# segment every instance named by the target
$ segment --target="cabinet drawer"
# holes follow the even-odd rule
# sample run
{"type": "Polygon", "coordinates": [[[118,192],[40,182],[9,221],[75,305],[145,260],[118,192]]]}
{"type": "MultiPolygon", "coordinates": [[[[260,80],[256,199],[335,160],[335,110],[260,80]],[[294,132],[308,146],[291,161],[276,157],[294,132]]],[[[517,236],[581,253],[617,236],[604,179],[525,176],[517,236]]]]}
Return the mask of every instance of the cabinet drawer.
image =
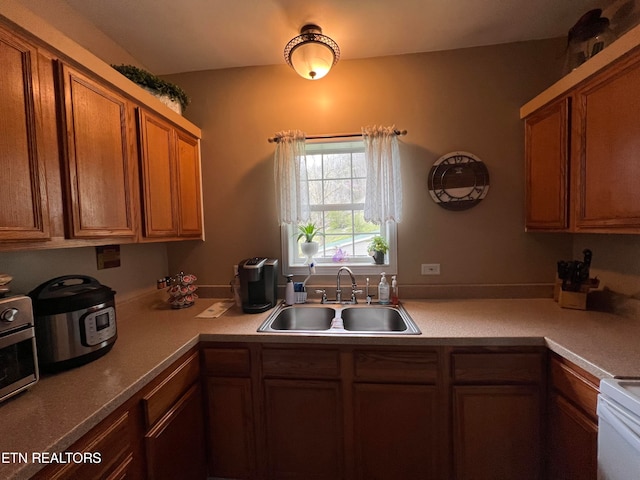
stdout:
{"type": "Polygon", "coordinates": [[[556,356],[552,356],[550,363],[550,370],[551,384],[553,388],[581,409],[593,419],[597,418],[597,398],[599,391],[597,386],[599,382],[597,378],[573,364],[556,356]]]}
{"type": "Polygon", "coordinates": [[[250,376],[251,367],[250,352],[248,348],[207,348],[203,349],[205,370],[206,374],[212,376],[250,376]]]}
{"type": "Polygon", "coordinates": [[[542,379],[543,371],[543,358],[541,354],[535,353],[512,353],[452,353],[452,373],[454,382],[462,383],[473,382],[485,382],[492,383],[496,382],[519,383],[537,383],[542,379]]]}
{"type": "Polygon", "coordinates": [[[190,386],[198,380],[199,374],[199,352],[195,352],[187,358],[163,381],[149,393],[145,395],[142,401],[146,425],[147,428],[151,426],[166,413],[169,409],[182,395],[190,386]]]}
{"type": "Polygon", "coordinates": [[[131,433],[129,429],[130,418],[129,412],[125,412],[114,420],[107,420],[107,425],[103,428],[98,427],[96,432],[88,438],[84,447],[78,443],[66,450],[77,456],[82,455],[84,460],[80,461],[76,458],[57,470],[47,468],[35,475],[34,479],[58,480],[80,478],[85,479],[124,478],[123,474],[126,474],[133,460],[133,451],[131,443],[131,433]]]}
{"type": "Polygon", "coordinates": [[[434,351],[374,350],[355,350],[354,355],[354,376],[356,380],[374,381],[378,380],[391,381],[435,383],[437,379],[438,369],[438,353],[434,351]]]}
{"type": "Polygon", "coordinates": [[[337,377],[340,373],[340,368],[339,351],[330,349],[269,349],[262,350],[262,359],[263,375],[268,376],[293,377],[303,378],[306,377],[337,377]]]}

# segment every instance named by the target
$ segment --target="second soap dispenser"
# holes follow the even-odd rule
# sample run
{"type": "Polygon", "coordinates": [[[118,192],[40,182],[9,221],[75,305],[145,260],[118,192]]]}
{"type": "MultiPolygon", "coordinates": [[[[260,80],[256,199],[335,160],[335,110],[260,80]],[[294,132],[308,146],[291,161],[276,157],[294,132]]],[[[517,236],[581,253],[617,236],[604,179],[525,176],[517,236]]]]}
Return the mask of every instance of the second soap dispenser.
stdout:
{"type": "Polygon", "coordinates": [[[380,304],[389,304],[389,285],[386,278],[386,273],[382,272],[381,275],[381,279],[378,285],[378,296],[380,304]]]}

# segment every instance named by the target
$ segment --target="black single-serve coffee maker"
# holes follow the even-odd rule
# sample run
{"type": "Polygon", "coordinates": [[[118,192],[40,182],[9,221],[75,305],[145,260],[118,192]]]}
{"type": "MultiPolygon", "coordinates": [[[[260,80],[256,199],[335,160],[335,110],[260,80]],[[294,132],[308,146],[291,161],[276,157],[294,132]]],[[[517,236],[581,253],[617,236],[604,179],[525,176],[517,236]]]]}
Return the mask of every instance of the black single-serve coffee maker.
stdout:
{"type": "Polygon", "coordinates": [[[248,259],[242,260],[238,266],[238,270],[241,287],[241,292],[242,308],[245,313],[259,313],[268,310],[276,305],[277,301],[277,290],[278,260],[261,257],[254,257],[248,259]]]}

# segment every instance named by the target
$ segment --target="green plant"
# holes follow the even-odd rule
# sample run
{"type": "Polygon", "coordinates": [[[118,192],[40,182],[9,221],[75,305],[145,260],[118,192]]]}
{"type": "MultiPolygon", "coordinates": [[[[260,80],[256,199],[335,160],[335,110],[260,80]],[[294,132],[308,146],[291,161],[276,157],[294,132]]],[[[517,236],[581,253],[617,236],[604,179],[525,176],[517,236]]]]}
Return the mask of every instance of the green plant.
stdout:
{"type": "Polygon", "coordinates": [[[299,233],[297,237],[298,242],[304,236],[306,244],[312,242],[315,236],[319,234],[322,235],[319,227],[317,227],[315,223],[309,223],[305,224],[298,225],[298,231],[299,233]]]}
{"type": "Polygon", "coordinates": [[[131,65],[110,65],[115,69],[130,80],[137,84],[155,91],[162,95],[167,95],[173,100],[179,102],[184,111],[189,104],[190,100],[186,93],[181,88],[154,75],[147,71],[131,65]]]}
{"type": "Polygon", "coordinates": [[[383,237],[379,236],[375,236],[371,241],[368,247],[368,252],[382,252],[383,254],[387,252],[389,248],[387,241],[383,237]]]}

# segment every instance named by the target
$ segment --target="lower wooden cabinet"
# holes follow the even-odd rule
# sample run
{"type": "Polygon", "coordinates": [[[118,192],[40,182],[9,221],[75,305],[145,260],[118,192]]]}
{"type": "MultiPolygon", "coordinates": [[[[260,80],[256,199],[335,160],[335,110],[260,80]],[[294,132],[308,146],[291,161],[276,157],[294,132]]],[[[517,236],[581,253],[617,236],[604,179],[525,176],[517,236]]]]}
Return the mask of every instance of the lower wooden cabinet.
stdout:
{"type": "Polygon", "coordinates": [[[541,396],[539,388],[535,386],[457,386],[453,388],[453,434],[455,479],[542,479],[541,459],[542,447],[542,429],[541,396]]]}
{"type": "Polygon", "coordinates": [[[597,476],[597,439],[598,431],[596,407],[599,381],[592,375],[568,361],[552,354],[549,365],[550,390],[548,400],[548,480],[578,479],[583,480],[595,480],[597,476]]]}
{"type": "Polygon", "coordinates": [[[236,378],[208,377],[206,381],[207,389],[207,408],[208,456],[209,474],[217,478],[247,479],[254,478],[255,466],[255,443],[252,387],[250,378],[236,378]]]}
{"type": "Polygon", "coordinates": [[[133,433],[135,429],[134,418],[127,411],[112,414],[71,448],[66,450],[76,456],[82,456],[81,461],[76,460],[63,464],[52,464],[37,474],[33,478],[39,480],[86,479],[105,479],[112,480],[128,478],[135,478],[134,463],[134,448],[133,433]]]}
{"type": "Polygon", "coordinates": [[[241,480],[258,478],[256,434],[257,417],[254,413],[257,407],[252,378],[252,352],[256,351],[243,344],[204,344],[202,349],[203,367],[206,389],[206,420],[208,472],[210,477],[241,480]]]}
{"type": "Polygon", "coordinates": [[[542,348],[521,349],[484,347],[469,349],[454,349],[451,356],[452,393],[453,479],[505,479],[543,479],[544,406],[545,354],[542,348]]]}
{"type": "Polygon", "coordinates": [[[147,462],[147,478],[154,480],[202,480],[207,477],[202,395],[199,384],[194,384],[145,436],[145,442],[147,462]]]}
{"type": "Polygon", "coordinates": [[[266,379],[264,383],[266,441],[267,479],[335,480],[344,478],[344,430],[342,412],[343,400],[339,381],[317,380],[296,380],[266,379]]]}
{"type": "Polygon", "coordinates": [[[32,478],[39,480],[75,480],[166,479],[203,480],[207,479],[203,403],[200,383],[199,352],[196,348],[184,355],[71,446],[64,451],[86,454],[88,458],[97,461],[85,461],[81,463],[49,464],[32,478]]]}
{"type": "Polygon", "coordinates": [[[46,468],[35,478],[113,479],[117,478],[188,479],[220,478],[229,479],[367,479],[584,479],[595,478],[597,380],[558,357],[552,358],[548,368],[545,347],[442,347],[232,343],[207,342],[177,360],[172,366],[68,450],[102,452],[102,464],[46,468]],[[552,378],[547,412],[546,374],[552,378]]]}
{"type": "Polygon", "coordinates": [[[379,384],[354,384],[354,434],[356,479],[413,479],[446,478],[438,475],[442,458],[441,437],[438,426],[441,415],[438,402],[437,387],[425,385],[379,384]]]}

